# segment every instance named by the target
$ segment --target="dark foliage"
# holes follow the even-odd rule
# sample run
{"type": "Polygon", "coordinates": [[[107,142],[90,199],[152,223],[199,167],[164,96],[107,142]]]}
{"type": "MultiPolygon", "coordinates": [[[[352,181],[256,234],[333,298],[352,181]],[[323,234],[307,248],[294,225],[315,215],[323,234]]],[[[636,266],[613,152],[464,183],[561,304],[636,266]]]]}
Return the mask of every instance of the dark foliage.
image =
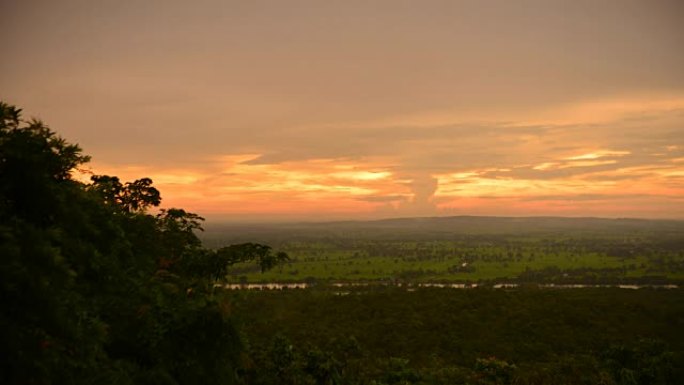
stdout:
{"type": "Polygon", "coordinates": [[[298,373],[301,383],[330,384],[659,384],[678,384],[684,376],[684,296],[683,290],[557,289],[520,288],[513,290],[477,289],[464,290],[431,288],[412,291],[392,287],[368,286],[341,290],[335,287],[301,290],[234,292],[234,303],[251,345],[249,351],[254,360],[256,383],[277,384],[273,363],[286,361],[287,373],[298,373]]]}
{"type": "Polygon", "coordinates": [[[195,232],[201,229],[202,217],[179,209],[162,209],[157,216],[146,213],[147,209],[161,204],[160,194],[148,177],[124,184],[115,176],[93,175],[91,184],[84,184],[72,178],[72,172],[89,160],[78,146],[68,143],[38,120],[21,120],[21,109],[0,102],[0,301],[3,305],[0,326],[1,384],[180,384],[235,383],[237,370],[242,364],[243,341],[232,320],[230,302],[215,293],[215,282],[224,276],[228,265],[237,261],[257,260],[263,270],[288,257],[279,253],[273,255],[269,247],[255,244],[231,247],[217,252],[203,249],[195,232]]]}

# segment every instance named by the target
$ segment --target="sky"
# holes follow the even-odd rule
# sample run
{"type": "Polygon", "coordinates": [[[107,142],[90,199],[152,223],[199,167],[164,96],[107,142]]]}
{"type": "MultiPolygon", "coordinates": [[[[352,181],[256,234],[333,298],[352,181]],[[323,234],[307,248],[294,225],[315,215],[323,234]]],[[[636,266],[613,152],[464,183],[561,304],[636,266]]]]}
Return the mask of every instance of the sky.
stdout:
{"type": "Polygon", "coordinates": [[[87,180],[90,173],[116,175],[127,181],[150,176],[162,193],[163,207],[182,207],[214,220],[322,220],[454,215],[643,217],[684,219],[684,2],[678,0],[408,1],[312,1],[184,1],[0,0],[0,45],[0,100],[22,107],[26,116],[37,117],[94,158],[80,178],[87,180]]]}

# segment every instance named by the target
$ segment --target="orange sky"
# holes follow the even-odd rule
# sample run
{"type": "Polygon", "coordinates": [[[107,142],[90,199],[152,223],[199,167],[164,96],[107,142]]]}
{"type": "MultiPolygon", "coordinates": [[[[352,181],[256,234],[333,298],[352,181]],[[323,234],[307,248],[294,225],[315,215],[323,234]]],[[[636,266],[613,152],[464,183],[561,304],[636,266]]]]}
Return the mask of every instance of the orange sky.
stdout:
{"type": "Polygon", "coordinates": [[[164,207],[183,207],[209,218],[243,220],[357,219],[433,215],[540,215],[684,218],[684,13],[679,1],[400,1],[249,1],[147,1],[134,6],[112,1],[30,1],[1,4],[0,40],[5,58],[0,64],[0,99],[24,108],[26,115],[39,117],[69,140],[79,143],[92,158],[90,173],[119,175],[124,181],[149,176],[162,192],[164,207]]]}

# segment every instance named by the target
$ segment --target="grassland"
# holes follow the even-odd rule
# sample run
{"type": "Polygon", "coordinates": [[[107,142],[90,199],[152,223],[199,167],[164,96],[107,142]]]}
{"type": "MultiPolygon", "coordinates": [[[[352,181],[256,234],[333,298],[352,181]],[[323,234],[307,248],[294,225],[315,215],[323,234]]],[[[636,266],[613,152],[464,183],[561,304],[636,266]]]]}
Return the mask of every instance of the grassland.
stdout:
{"type": "Polygon", "coordinates": [[[449,218],[408,219],[370,222],[350,222],[319,224],[261,225],[210,228],[205,237],[205,245],[217,247],[251,238],[268,243],[290,255],[291,262],[263,274],[254,266],[245,265],[233,267],[228,278],[231,282],[345,281],[475,282],[496,281],[591,283],[622,282],[659,283],[684,281],[684,223],[675,221],[620,220],[561,218],[504,218],[457,217],[449,218]]]}

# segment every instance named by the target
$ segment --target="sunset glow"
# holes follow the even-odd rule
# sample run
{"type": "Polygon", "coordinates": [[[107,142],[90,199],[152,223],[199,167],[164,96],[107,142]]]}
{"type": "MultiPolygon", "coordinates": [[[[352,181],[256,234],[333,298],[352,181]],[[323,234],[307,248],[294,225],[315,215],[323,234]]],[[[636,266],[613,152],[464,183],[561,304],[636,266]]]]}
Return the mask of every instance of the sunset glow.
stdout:
{"type": "Polygon", "coordinates": [[[36,20],[49,28],[32,30],[3,41],[4,51],[16,60],[5,62],[0,77],[0,98],[24,107],[29,115],[35,111],[59,133],[82,146],[94,159],[79,177],[86,182],[91,174],[117,174],[124,182],[150,176],[162,193],[164,207],[182,207],[212,219],[359,219],[410,216],[471,215],[545,215],[684,218],[684,53],[681,36],[682,7],[674,2],[658,6],[629,1],[620,7],[600,2],[541,2],[530,8],[502,0],[490,7],[478,2],[378,2],[354,4],[299,1],[289,5],[277,2],[262,8],[247,2],[213,3],[212,12],[180,2],[149,2],[143,7],[79,4],[67,5],[20,3],[5,7],[5,29],[21,30],[20,20],[36,20]]]}

